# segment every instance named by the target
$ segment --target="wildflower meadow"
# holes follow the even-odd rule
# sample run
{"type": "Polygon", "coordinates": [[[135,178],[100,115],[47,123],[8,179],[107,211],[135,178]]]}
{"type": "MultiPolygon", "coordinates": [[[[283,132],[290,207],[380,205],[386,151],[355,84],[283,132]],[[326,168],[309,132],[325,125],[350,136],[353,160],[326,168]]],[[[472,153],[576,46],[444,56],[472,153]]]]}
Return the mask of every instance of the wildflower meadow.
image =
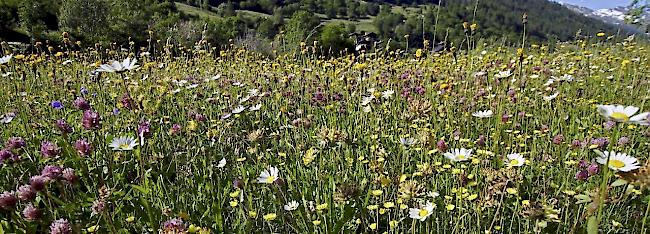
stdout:
{"type": "Polygon", "coordinates": [[[493,233],[650,233],[649,154],[650,46],[637,38],[603,34],[555,44],[526,44],[515,47],[499,42],[477,43],[469,50],[434,50],[424,41],[424,49],[390,50],[379,47],[338,57],[323,56],[317,44],[303,44],[297,53],[265,55],[230,44],[222,49],[202,44],[190,48],[161,43],[142,49],[132,43],[119,49],[99,46],[75,50],[68,40],[57,46],[38,45],[34,51],[16,52],[4,47],[0,68],[0,233],[493,233]]]}

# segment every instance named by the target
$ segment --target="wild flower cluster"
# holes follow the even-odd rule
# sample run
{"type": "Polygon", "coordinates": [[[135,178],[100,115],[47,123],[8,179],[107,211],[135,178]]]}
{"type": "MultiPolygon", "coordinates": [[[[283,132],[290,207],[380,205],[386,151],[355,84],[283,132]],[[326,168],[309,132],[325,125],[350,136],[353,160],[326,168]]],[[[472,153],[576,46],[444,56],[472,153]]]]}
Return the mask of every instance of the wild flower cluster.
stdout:
{"type": "Polygon", "coordinates": [[[547,45],[535,45],[519,50],[494,43],[479,45],[474,50],[433,52],[422,48],[414,54],[376,50],[332,59],[308,53],[270,58],[232,46],[226,51],[187,49],[174,54],[101,49],[83,51],[53,50],[37,54],[11,54],[0,58],[0,104],[0,233],[218,233],[222,232],[307,233],[444,233],[581,233],[586,232],[647,233],[649,207],[647,187],[650,183],[648,171],[649,117],[650,64],[648,47],[631,38],[616,42],[600,37],[593,41],[577,41],[558,44],[552,51],[547,45]]]}

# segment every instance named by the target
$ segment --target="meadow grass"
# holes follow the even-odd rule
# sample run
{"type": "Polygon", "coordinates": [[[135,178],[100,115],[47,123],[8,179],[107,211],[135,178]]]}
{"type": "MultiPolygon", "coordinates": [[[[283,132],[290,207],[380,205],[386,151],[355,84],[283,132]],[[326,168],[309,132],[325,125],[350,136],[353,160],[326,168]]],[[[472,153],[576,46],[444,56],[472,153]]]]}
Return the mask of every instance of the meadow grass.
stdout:
{"type": "Polygon", "coordinates": [[[48,52],[36,54],[16,54],[0,67],[3,83],[0,88],[1,141],[5,147],[0,176],[0,219],[0,233],[43,233],[49,230],[108,233],[219,233],[223,232],[306,233],[587,233],[589,217],[597,217],[597,228],[606,233],[645,233],[648,204],[645,167],[621,174],[596,163],[596,150],[624,152],[644,163],[648,156],[648,130],[643,121],[633,122],[600,115],[597,104],[619,104],[640,107],[640,113],[650,109],[647,103],[650,77],[647,45],[628,40],[597,38],[558,44],[553,53],[544,45],[533,45],[518,54],[516,48],[486,44],[469,51],[432,53],[424,49],[410,55],[379,50],[336,58],[322,57],[306,47],[302,54],[269,57],[234,47],[222,51],[175,48],[175,55],[128,51],[96,50],[48,52]],[[100,65],[135,57],[139,67],[118,72],[96,72],[100,65]],[[135,146],[121,145],[108,147],[117,137],[131,137],[135,146]],[[444,155],[455,148],[473,149],[472,155],[444,155]],[[36,189],[35,176],[45,177],[45,189],[36,189]],[[514,162],[510,156],[518,152],[525,160],[514,162]],[[475,118],[472,113],[485,110],[493,112],[475,118]],[[97,123],[88,111],[96,112],[102,122],[97,123]],[[38,190],[31,198],[24,190],[38,190]],[[91,146],[82,148],[80,140],[91,146]],[[22,147],[16,137],[24,139],[22,147]]]}

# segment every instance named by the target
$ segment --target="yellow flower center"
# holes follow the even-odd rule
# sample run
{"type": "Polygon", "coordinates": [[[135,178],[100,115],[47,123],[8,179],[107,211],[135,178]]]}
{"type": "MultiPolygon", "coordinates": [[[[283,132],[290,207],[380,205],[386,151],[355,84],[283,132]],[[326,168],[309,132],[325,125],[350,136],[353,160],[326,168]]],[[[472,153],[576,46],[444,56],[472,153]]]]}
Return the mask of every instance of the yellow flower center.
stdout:
{"type": "Polygon", "coordinates": [[[513,159],[510,161],[510,165],[518,165],[519,163],[520,162],[516,159],[513,159]]]}
{"type": "Polygon", "coordinates": [[[270,183],[269,184],[274,182],[275,181],[275,177],[273,176],[269,176],[268,178],[267,176],[266,183],[270,183]]]}
{"type": "Polygon", "coordinates": [[[462,160],[466,159],[466,156],[462,154],[460,154],[456,156],[457,161],[458,160],[462,160]]]}
{"type": "Polygon", "coordinates": [[[428,211],[424,209],[420,209],[420,211],[418,213],[419,216],[422,217],[426,216],[428,213],[428,211]]]}
{"type": "Polygon", "coordinates": [[[119,145],[119,148],[122,149],[128,149],[129,148],[129,144],[125,143],[123,143],[119,145]]]}
{"type": "Polygon", "coordinates": [[[625,122],[629,121],[629,119],[630,117],[624,113],[620,112],[615,112],[610,115],[612,119],[617,120],[615,121],[625,122]]]}
{"type": "Polygon", "coordinates": [[[621,168],[625,166],[625,163],[623,161],[614,159],[610,159],[609,164],[610,166],[615,168],[617,169],[621,168]]]}

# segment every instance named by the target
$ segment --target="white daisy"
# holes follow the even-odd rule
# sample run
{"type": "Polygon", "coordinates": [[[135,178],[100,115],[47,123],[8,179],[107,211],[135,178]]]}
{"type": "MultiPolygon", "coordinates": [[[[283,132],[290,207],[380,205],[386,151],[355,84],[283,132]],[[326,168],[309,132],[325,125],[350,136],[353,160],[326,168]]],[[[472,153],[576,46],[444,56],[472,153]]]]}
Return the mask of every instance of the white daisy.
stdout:
{"type": "Polygon", "coordinates": [[[501,71],[497,74],[494,76],[497,78],[504,78],[508,77],[512,75],[512,72],[509,70],[505,70],[507,71],[501,71]]]}
{"type": "Polygon", "coordinates": [[[364,97],[362,98],[361,105],[364,106],[368,105],[368,104],[374,100],[374,95],[369,95],[371,96],[364,97]]]}
{"type": "Polygon", "coordinates": [[[408,146],[413,145],[417,143],[417,140],[413,138],[400,138],[400,143],[403,145],[408,146]]]}
{"type": "Polygon", "coordinates": [[[547,81],[544,85],[544,86],[548,86],[554,83],[555,81],[555,79],[553,78],[551,78],[548,80],[547,81]]]}
{"type": "Polygon", "coordinates": [[[259,92],[259,90],[257,89],[249,89],[248,92],[249,96],[258,96],[259,92]]]}
{"type": "Polygon", "coordinates": [[[410,208],[409,211],[409,217],[413,219],[416,219],[421,221],[425,221],[427,217],[429,217],[432,213],[435,207],[431,202],[427,201],[426,205],[424,207],[418,208],[410,208]]]}
{"type": "Polygon", "coordinates": [[[483,71],[479,71],[479,72],[474,73],[474,77],[480,77],[486,75],[487,73],[483,71]]]}
{"type": "Polygon", "coordinates": [[[261,103],[257,103],[259,104],[250,107],[249,110],[252,111],[256,111],[260,110],[260,109],[262,105],[261,103]]]}
{"type": "Polygon", "coordinates": [[[11,122],[16,116],[17,115],[13,112],[10,112],[5,114],[1,116],[0,117],[0,123],[7,124],[11,122]]]}
{"type": "Polygon", "coordinates": [[[490,110],[486,110],[484,111],[478,111],[473,113],[472,116],[480,118],[488,118],[493,116],[493,112],[490,110]]]}
{"type": "Polygon", "coordinates": [[[472,152],[472,150],[470,149],[460,148],[461,149],[456,148],[449,152],[444,153],[444,155],[445,157],[453,162],[456,162],[465,161],[471,158],[472,152]]]}
{"type": "Polygon", "coordinates": [[[136,59],[127,58],[122,61],[123,62],[113,61],[109,64],[104,64],[100,66],[101,67],[96,70],[98,72],[107,72],[112,73],[116,72],[118,73],[126,71],[135,69],[139,67],[139,65],[136,65],[137,59],[136,59]]]}
{"type": "Polygon", "coordinates": [[[543,99],[546,101],[550,101],[556,98],[559,94],[559,92],[557,92],[549,96],[543,96],[543,99]]]}
{"type": "Polygon", "coordinates": [[[296,201],[292,201],[288,202],[285,206],[284,204],[284,210],[288,211],[292,211],[297,209],[299,207],[299,203],[296,201]]]}
{"type": "Polygon", "coordinates": [[[241,106],[239,106],[236,108],[232,110],[232,114],[238,114],[242,112],[246,109],[245,107],[240,105],[241,106]]]}
{"type": "Polygon", "coordinates": [[[618,171],[627,172],[636,169],[640,167],[639,163],[637,159],[624,153],[617,153],[613,151],[607,151],[603,152],[596,150],[594,151],[600,156],[595,160],[599,163],[603,165],[607,164],[610,169],[618,171]],[[609,162],[607,161],[609,157],[609,162]]]}
{"type": "Polygon", "coordinates": [[[11,55],[5,55],[7,56],[0,57],[0,65],[8,63],[12,58],[13,56],[13,54],[9,54],[11,55]]]}
{"type": "Polygon", "coordinates": [[[392,90],[386,90],[382,92],[382,98],[386,99],[390,99],[394,93],[394,91],[392,90]]]}
{"type": "Polygon", "coordinates": [[[262,183],[271,184],[273,183],[279,178],[278,173],[279,172],[277,168],[272,166],[269,166],[269,168],[261,173],[259,178],[257,179],[258,181],[258,183],[262,183]]]}
{"type": "Polygon", "coordinates": [[[573,76],[568,74],[564,74],[564,75],[558,78],[557,80],[560,81],[573,81],[574,79],[574,77],[573,76]]]}
{"type": "Polygon", "coordinates": [[[507,158],[506,165],[509,167],[519,167],[523,165],[525,161],[525,159],[522,155],[517,153],[512,153],[514,154],[509,154],[505,157],[507,158]]]}
{"type": "Polygon", "coordinates": [[[113,148],[113,150],[118,151],[129,151],[134,149],[134,147],[138,145],[137,141],[132,137],[118,137],[113,139],[111,143],[110,142],[109,147],[113,148]]]}
{"type": "Polygon", "coordinates": [[[218,163],[217,167],[219,168],[223,168],[226,164],[227,162],[225,158],[222,158],[218,163]]]}
{"type": "Polygon", "coordinates": [[[616,122],[630,122],[639,124],[644,125],[649,125],[648,119],[648,112],[645,112],[635,115],[640,108],[632,106],[614,105],[598,105],[598,112],[606,118],[612,120],[616,122]]]}

